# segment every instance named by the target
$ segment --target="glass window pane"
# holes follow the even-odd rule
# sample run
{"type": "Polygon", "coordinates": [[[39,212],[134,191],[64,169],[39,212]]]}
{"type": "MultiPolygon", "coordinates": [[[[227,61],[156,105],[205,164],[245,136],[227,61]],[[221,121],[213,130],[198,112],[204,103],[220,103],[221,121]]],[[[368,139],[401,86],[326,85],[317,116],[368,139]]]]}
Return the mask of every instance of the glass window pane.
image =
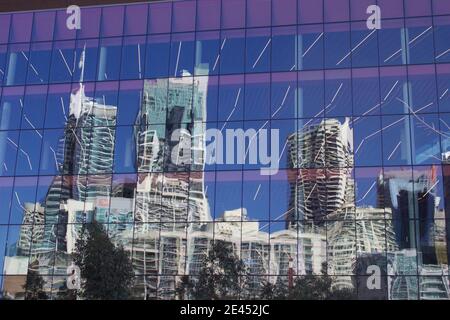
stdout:
{"type": "Polygon", "coordinates": [[[170,35],[160,35],[158,36],[149,36],[147,40],[146,58],[145,71],[145,78],[163,78],[168,76],[169,69],[170,35]]]}
{"type": "Polygon", "coordinates": [[[142,35],[146,34],[147,27],[148,5],[146,4],[138,4],[136,5],[129,5],[125,6],[125,18],[124,35],[142,35]]]}
{"type": "Polygon", "coordinates": [[[436,94],[436,83],[435,68],[432,66],[408,66],[408,77],[410,85],[410,92],[409,106],[414,112],[421,113],[437,112],[438,108],[436,94]]]}
{"type": "Polygon", "coordinates": [[[432,3],[433,10],[433,14],[437,15],[442,14],[450,14],[450,3],[449,3],[445,0],[433,0],[432,3]]]}
{"type": "Polygon", "coordinates": [[[220,36],[219,32],[202,32],[196,34],[196,48],[195,71],[195,75],[215,75],[219,73],[219,62],[220,36]]]}
{"type": "Polygon", "coordinates": [[[329,22],[348,21],[350,20],[349,7],[350,9],[349,0],[324,0],[324,18],[325,22],[329,22]]]}
{"type": "Polygon", "coordinates": [[[0,144],[1,142],[0,151],[0,176],[13,176],[15,172],[16,159],[18,150],[18,145],[19,131],[0,131],[0,144]]]}
{"type": "Polygon", "coordinates": [[[21,128],[24,129],[34,129],[32,130],[43,128],[45,115],[45,110],[47,94],[48,89],[47,86],[30,86],[26,88],[24,102],[22,113],[21,128]]]}
{"type": "Polygon", "coordinates": [[[20,132],[18,154],[17,158],[16,171],[16,175],[25,175],[29,176],[38,174],[39,170],[39,164],[41,147],[42,139],[42,130],[24,130],[20,132]]]}
{"type": "Polygon", "coordinates": [[[247,0],[247,27],[256,27],[269,26],[271,22],[271,0],[247,0]]]}
{"type": "Polygon", "coordinates": [[[379,51],[379,59],[380,65],[397,65],[406,64],[406,54],[405,50],[406,44],[406,38],[404,28],[404,24],[403,20],[386,20],[382,22],[382,28],[378,31],[379,51]]]}
{"type": "Polygon", "coordinates": [[[298,31],[299,35],[298,46],[298,70],[303,70],[322,69],[324,62],[324,34],[322,25],[309,25],[307,26],[300,26],[298,31]]]}
{"type": "Polygon", "coordinates": [[[33,43],[31,46],[29,56],[30,54],[29,63],[27,77],[27,84],[44,84],[48,83],[51,63],[52,43],[47,43],[33,43]]]}
{"type": "Polygon", "coordinates": [[[255,72],[266,72],[270,71],[270,60],[271,46],[270,44],[271,40],[271,36],[270,29],[255,29],[251,30],[247,30],[246,41],[246,72],[250,73],[255,72]]]}
{"type": "Polygon", "coordinates": [[[411,150],[412,145],[410,133],[410,121],[408,115],[403,115],[399,116],[382,116],[383,156],[383,165],[402,165],[411,164],[411,150]]]}
{"type": "Polygon", "coordinates": [[[145,57],[146,40],[145,37],[128,37],[123,40],[122,52],[121,79],[142,79],[143,76],[145,57]]]}
{"type": "Polygon", "coordinates": [[[61,147],[61,142],[64,138],[64,129],[47,129],[43,131],[42,144],[41,158],[40,163],[40,168],[39,172],[43,175],[54,175],[59,174],[61,169],[63,158],[61,147]]]}
{"type": "Polygon", "coordinates": [[[351,24],[352,29],[351,38],[352,44],[351,55],[352,67],[359,67],[378,66],[378,53],[377,34],[376,29],[372,30],[368,30],[365,22],[360,22],[351,24]]]}
{"type": "Polygon", "coordinates": [[[97,80],[101,81],[112,80],[118,80],[119,78],[120,72],[122,44],[122,38],[110,38],[106,39],[102,39],[100,42],[100,46],[98,62],[98,71],[97,80]]]}
{"type": "Polygon", "coordinates": [[[0,45],[0,84],[3,83],[4,78],[5,74],[6,67],[7,53],[7,46],[5,45],[0,45]]]}
{"type": "Polygon", "coordinates": [[[434,17],[434,26],[435,48],[435,56],[436,62],[450,62],[450,45],[448,42],[448,35],[450,31],[450,24],[449,20],[443,17],[434,17]]]}
{"type": "Polygon", "coordinates": [[[22,42],[29,42],[31,38],[32,25],[33,19],[33,13],[16,13],[12,15],[11,28],[9,38],[11,42],[15,43],[22,42]]]}
{"type": "Polygon", "coordinates": [[[325,68],[345,68],[350,67],[351,60],[350,57],[350,25],[346,23],[339,24],[329,24],[325,25],[325,68]]]}
{"type": "Polygon", "coordinates": [[[449,95],[450,87],[449,85],[450,81],[450,65],[437,65],[437,80],[438,92],[439,110],[442,112],[450,112],[450,93],[449,95]]]}
{"type": "Polygon", "coordinates": [[[170,62],[169,75],[174,77],[185,76],[193,75],[194,73],[193,66],[194,68],[195,48],[195,35],[190,33],[185,34],[179,34],[173,35],[171,41],[170,58],[170,62]]]}
{"type": "Polygon", "coordinates": [[[64,128],[70,114],[69,107],[70,109],[70,103],[71,87],[68,83],[67,85],[53,85],[49,87],[48,95],[46,105],[45,124],[45,128],[64,128]]]}
{"type": "Polygon", "coordinates": [[[325,73],[325,117],[340,116],[352,116],[352,106],[351,83],[351,77],[350,72],[343,70],[342,71],[338,70],[332,71],[328,69],[325,73]]]}
{"type": "Polygon", "coordinates": [[[79,82],[83,77],[83,81],[92,81],[96,80],[97,76],[97,61],[99,54],[99,39],[90,39],[88,40],[78,40],[76,45],[75,54],[74,52],[75,66],[73,76],[73,82],[79,82]]]}
{"type": "Polygon", "coordinates": [[[245,31],[241,30],[235,30],[231,31],[226,31],[222,33],[222,39],[220,55],[220,73],[222,74],[243,73],[244,69],[245,53],[245,31]]]}
{"type": "Polygon", "coordinates": [[[353,146],[355,166],[379,166],[382,164],[381,125],[381,119],[377,116],[373,116],[369,117],[360,117],[354,118],[353,123],[354,141],[353,146]]]}
{"type": "Polygon", "coordinates": [[[240,28],[245,27],[246,11],[246,0],[229,0],[227,1],[222,1],[222,28],[228,29],[231,28],[240,28]]]}
{"type": "Polygon", "coordinates": [[[262,74],[260,75],[246,75],[245,98],[245,119],[269,119],[270,107],[270,74],[262,74]]]}
{"type": "Polygon", "coordinates": [[[100,28],[101,16],[102,12],[101,8],[81,8],[81,15],[82,16],[81,23],[81,28],[78,32],[78,38],[84,38],[82,39],[91,38],[98,38],[100,34],[100,28]]]}
{"type": "Polygon", "coordinates": [[[383,17],[386,18],[396,18],[403,17],[404,13],[403,12],[403,0],[378,0],[378,5],[383,13],[383,17]]]}
{"type": "Polygon", "coordinates": [[[74,56],[75,41],[65,41],[61,42],[55,42],[53,47],[52,62],[50,74],[50,82],[53,83],[71,82],[74,70],[76,66],[74,56]]]}
{"type": "Polygon", "coordinates": [[[197,30],[214,30],[219,29],[220,25],[221,9],[221,0],[197,0],[197,30]]]}
{"type": "Polygon", "coordinates": [[[218,121],[225,121],[242,120],[243,115],[244,103],[244,80],[243,76],[222,76],[219,80],[219,94],[218,117],[218,121]]]}
{"type": "Polygon", "coordinates": [[[298,96],[298,106],[297,117],[302,118],[318,117],[319,119],[324,117],[325,106],[324,103],[325,96],[324,77],[324,71],[311,71],[299,73],[298,96]]]}
{"type": "Polygon", "coordinates": [[[297,16],[296,12],[297,8],[297,0],[287,0],[283,1],[272,1],[272,26],[281,25],[295,25],[297,20],[297,16]]]}
{"type": "Polygon", "coordinates": [[[307,0],[298,0],[298,21],[300,24],[317,23],[323,23],[324,5],[324,0],[318,0],[314,2],[307,0]]]}
{"type": "Polygon", "coordinates": [[[381,110],[382,114],[399,114],[408,113],[409,111],[406,105],[401,101],[408,102],[408,86],[406,68],[400,67],[391,67],[389,68],[380,68],[380,79],[381,101],[381,110]]]}
{"type": "Polygon", "coordinates": [[[440,132],[438,131],[439,125],[439,120],[437,114],[414,114],[411,117],[411,128],[412,138],[414,142],[412,152],[414,156],[413,158],[414,164],[431,164],[435,163],[437,164],[441,162],[440,132]]]}
{"type": "Polygon", "coordinates": [[[297,104],[297,77],[295,73],[273,73],[271,81],[271,118],[273,119],[294,118],[298,116],[297,114],[296,102],[297,104]]]}
{"type": "MultiPolygon", "coordinates": [[[[9,213],[12,199],[13,183],[14,178],[12,177],[4,177],[0,178],[0,191],[1,189],[0,196],[1,201],[0,204],[0,224],[3,225],[8,223],[9,217],[9,213]]],[[[0,257],[3,257],[3,253],[2,255],[1,254],[0,257]]]]}
{"type": "Polygon", "coordinates": [[[11,15],[9,14],[1,14],[0,17],[0,43],[7,43],[8,41],[10,24],[11,20],[11,15]]]}
{"type": "Polygon", "coordinates": [[[380,97],[379,78],[378,69],[372,68],[366,68],[362,69],[354,69],[352,73],[353,99],[353,115],[370,115],[379,114],[380,110],[380,97]]]}
{"type": "Polygon", "coordinates": [[[123,34],[124,18],[124,6],[113,6],[109,7],[104,7],[102,10],[101,37],[109,37],[120,36],[123,34]]]}
{"type": "Polygon", "coordinates": [[[25,84],[26,77],[29,57],[29,53],[28,52],[29,48],[28,44],[14,44],[8,46],[8,56],[6,62],[6,74],[4,80],[4,84],[8,86],[15,85],[21,85],[25,84]]]}
{"type": "Polygon", "coordinates": [[[172,7],[172,2],[165,3],[149,3],[149,17],[148,26],[149,30],[147,31],[151,34],[158,33],[167,33],[171,31],[172,7]]]}
{"type": "Polygon", "coordinates": [[[417,16],[427,16],[431,15],[431,0],[407,0],[409,1],[405,1],[405,15],[406,17],[417,16]]]}
{"type": "Polygon", "coordinates": [[[120,86],[118,102],[118,110],[117,121],[118,125],[132,125],[136,123],[138,114],[141,108],[142,104],[143,85],[141,81],[128,81],[124,82],[120,82],[120,86]]]}
{"type": "Polygon", "coordinates": [[[272,71],[290,71],[296,69],[296,36],[296,27],[280,27],[278,28],[273,28],[272,30],[271,45],[272,49],[271,56],[271,67],[272,71]]]}
{"type": "Polygon", "coordinates": [[[49,12],[37,12],[34,14],[33,27],[32,41],[49,41],[53,40],[53,32],[55,16],[54,10],[49,12]]]}
{"type": "Polygon", "coordinates": [[[408,35],[408,45],[409,47],[407,57],[408,55],[408,63],[415,64],[419,64],[430,63],[434,62],[434,49],[433,35],[432,22],[431,18],[422,18],[418,19],[407,19],[405,24],[407,29],[408,35]]]}
{"type": "Polygon", "coordinates": [[[23,107],[23,95],[24,91],[23,87],[16,87],[12,88],[3,90],[0,113],[0,126],[1,130],[18,129],[20,128],[20,124],[22,111],[23,107]]]}
{"type": "Polygon", "coordinates": [[[172,27],[172,32],[182,32],[193,31],[195,30],[196,14],[196,1],[190,0],[179,2],[173,2],[172,27]]]}
{"type": "Polygon", "coordinates": [[[67,20],[68,16],[66,12],[66,10],[57,10],[56,13],[54,31],[54,40],[66,40],[75,39],[77,33],[76,29],[71,30],[67,28],[67,20]]]}

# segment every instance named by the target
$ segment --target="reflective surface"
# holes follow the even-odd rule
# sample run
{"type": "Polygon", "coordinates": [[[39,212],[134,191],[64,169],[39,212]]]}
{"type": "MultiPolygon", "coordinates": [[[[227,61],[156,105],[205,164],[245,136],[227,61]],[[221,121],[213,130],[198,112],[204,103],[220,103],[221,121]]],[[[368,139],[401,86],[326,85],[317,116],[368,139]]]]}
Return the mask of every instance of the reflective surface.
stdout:
{"type": "Polygon", "coordinates": [[[81,225],[95,220],[103,224],[113,242],[124,246],[131,256],[136,277],[132,298],[174,299],[182,275],[198,275],[202,259],[214,240],[229,241],[252,275],[252,294],[257,296],[265,282],[289,284],[297,276],[309,274],[321,277],[324,262],[336,288],[353,290],[359,299],[450,299],[448,266],[450,227],[450,45],[450,3],[445,0],[377,0],[382,15],[381,30],[368,30],[366,25],[368,0],[191,0],[119,6],[83,8],[81,31],[67,30],[65,10],[0,14],[0,288],[4,298],[23,299],[25,279],[30,270],[40,272],[49,298],[57,299],[59,292],[65,290],[66,272],[81,225]],[[369,266],[380,268],[381,286],[375,289],[368,288],[369,266]],[[246,133],[243,152],[225,136],[240,131],[246,133]],[[278,170],[264,176],[259,169],[268,167],[267,156],[275,153],[278,170]],[[212,155],[209,148],[222,137],[224,143],[212,155]],[[190,141],[188,149],[180,153],[178,147],[182,141],[190,141]],[[223,162],[211,162],[209,157],[219,157],[222,152],[223,162]],[[270,143],[264,151],[261,140],[270,143]]]}

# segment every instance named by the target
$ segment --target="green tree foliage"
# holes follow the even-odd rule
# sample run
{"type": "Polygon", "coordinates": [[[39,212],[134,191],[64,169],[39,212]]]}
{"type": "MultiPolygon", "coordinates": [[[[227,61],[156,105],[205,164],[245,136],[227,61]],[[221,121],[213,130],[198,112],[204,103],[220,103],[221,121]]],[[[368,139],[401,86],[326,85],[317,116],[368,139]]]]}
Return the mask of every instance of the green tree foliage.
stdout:
{"type": "Polygon", "coordinates": [[[35,267],[29,266],[33,268],[30,268],[27,275],[26,282],[23,286],[23,288],[25,291],[25,300],[43,300],[48,299],[48,297],[44,290],[45,281],[42,277],[38,272],[34,270],[38,266],[36,263],[35,267]]]}
{"type": "Polygon", "coordinates": [[[130,297],[132,287],[134,279],[133,267],[128,254],[121,246],[117,247],[112,243],[106,232],[99,223],[95,222],[84,225],[79,238],[76,243],[76,249],[73,256],[74,262],[81,270],[82,286],[80,293],[82,298],[93,300],[111,300],[126,299],[130,297]]]}
{"type": "Polygon", "coordinates": [[[322,275],[304,275],[296,278],[292,287],[290,289],[285,283],[279,283],[275,285],[268,283],[265,284],[262,290],[261,299],[270,300],[282,300],[286,299],[291,300],[348,300],[355,299],[354,289],[337,289],[332,287],[333,282],[333,278],[327,274],[326,270],[327,268],[325,263],[322,268],[322,275]]]}
{"type": "Polygon", "coordinates": [[[180,299],[191,299],[206,300],[239,299],[240,295],[245,291],[245,282],[247,271],[243,261],[238,258],[234,253],[231,245],[223,241],[215,241],[212,245],[209,251],[201,263],[201,268],[199,274],[194,277],[183,277],[180,284],[176,290],[180,299]]]}

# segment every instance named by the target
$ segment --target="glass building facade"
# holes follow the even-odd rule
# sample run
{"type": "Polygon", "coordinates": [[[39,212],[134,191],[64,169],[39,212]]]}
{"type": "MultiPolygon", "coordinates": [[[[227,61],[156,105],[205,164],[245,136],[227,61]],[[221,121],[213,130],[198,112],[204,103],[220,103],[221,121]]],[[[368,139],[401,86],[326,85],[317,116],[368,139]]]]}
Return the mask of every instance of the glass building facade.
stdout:
{"type": "Polygon", "coordinates": [[[256,297],[265,283],[288,283],[303,275],[323,276],[324,267],[333,280],[333,288],[352,290],[359,299],[449,299],[450,173],[450,0],[185,0],[82,7],[80,29],[68,30],[66,9],[0,13],[0,297],[23,300],[26,277],[31,270],[42,275],[49,298],[56,299],[65,286],[68,268],[82,224],[96,220],[104,226],[113,242],[121,245],[130,253],[136,277],[132,295],[137,299],[176,299],[176,286],[185,274],[194,277],[200,272],[202,258],[215,240],[226,241],[245,264],[251,277],[249,289],[256,297]],[[371,4],[380,7],[381,27],[374,29],[368,28],[371,4]],[[367,285],[374,269],[382,281],[374,288],[367,285]]]}

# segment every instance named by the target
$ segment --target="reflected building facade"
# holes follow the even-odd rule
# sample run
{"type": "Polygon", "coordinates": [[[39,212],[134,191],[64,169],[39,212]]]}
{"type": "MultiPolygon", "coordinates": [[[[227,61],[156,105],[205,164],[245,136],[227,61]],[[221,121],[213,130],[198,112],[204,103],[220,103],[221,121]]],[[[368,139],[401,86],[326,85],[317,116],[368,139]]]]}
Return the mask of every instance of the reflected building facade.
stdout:
{"type": "Polygon", "coordinates": [[[214,241],[224,241],[246,266],[244,297],[257,297],[266,284],[289,288],[304,276],[329,276],[333,293],[349,293],[354,299],[449,299],[450,181],[450,48],[450,4],[445,0],[381,1],[381,11],[391,14],[380,30],[367,30],[367,12],[349,0],[221,0],[139,1],[135,4],[125,0],[121,5],[82,7],[82,29],[67,30],[65,8],[0,13],[0,299],[24,299],[26,276],[35,271],[41,276],[49,299],[59,299],[66,289],[67,272],[83,225],[95,221],[101,223],[114,244],[123,246],[129,254],[135,272],[132,299],[178,299],[177,288],[185,275],[196,281],[214,241]],[[277,172],[261,171],[275,155],[278,149],[277,172]],[[371,285],[373,270],[380,270],[380,287],[371,285]],[[245,133],[240,141],[237,133],[245,133]]]}

